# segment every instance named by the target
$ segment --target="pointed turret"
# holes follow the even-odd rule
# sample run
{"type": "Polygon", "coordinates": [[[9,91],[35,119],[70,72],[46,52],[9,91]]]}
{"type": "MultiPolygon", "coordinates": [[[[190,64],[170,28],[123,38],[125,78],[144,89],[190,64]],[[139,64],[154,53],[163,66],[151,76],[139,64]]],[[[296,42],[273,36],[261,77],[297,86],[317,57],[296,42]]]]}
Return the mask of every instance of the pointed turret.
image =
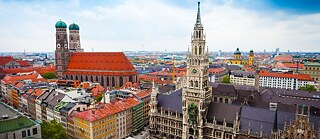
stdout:
{"type": "Polygon", "coordinates": [[[201,26],[201,22],[200,9],[200,2],[198,2],[198,6],[197,15],[196,26],[199,25],[201,26]]]}

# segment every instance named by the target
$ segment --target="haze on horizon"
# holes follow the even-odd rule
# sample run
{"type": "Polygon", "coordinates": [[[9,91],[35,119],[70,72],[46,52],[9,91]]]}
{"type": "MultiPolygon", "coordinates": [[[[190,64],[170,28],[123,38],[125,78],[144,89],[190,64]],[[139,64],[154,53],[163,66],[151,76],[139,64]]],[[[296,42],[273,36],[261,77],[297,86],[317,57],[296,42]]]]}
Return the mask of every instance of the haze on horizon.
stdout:
{"type": "MultiPolygon", "coordinates": [[[[0,33],[0,52],[22,52],[25,48],[27,52],[50,52],[55,50],[55,23],[61,19],[69,25],[74,22],[80,26],[80,36],[82,48],[86,51],[106,51],[163,51],[166,49],[169,51],[186,51],[190,41],[190,37],[196,18],[197,0],[181,0],[177,1],[165,0],[124,0],[103,2],[103,1],[94,2],[82,0],[71,0],[67,1],[61,0],[51,1],[47,0],[43,1],[39,0],[11,1],[2,0],[0,3],[0,16],[1,20],[0,33]]],[[[289,2],[284,0],[203,0],[201,3],[201,13],[202,23],[207,36],[207,43],[210,51],[234,51],[238,46],[242,52],[252,50],[257,51],[274,51],[277,47],[282,51],[299,51],[320,52],[320,1],[314,0],[305,1],[301,0],[293,0],[289,2]]]]}

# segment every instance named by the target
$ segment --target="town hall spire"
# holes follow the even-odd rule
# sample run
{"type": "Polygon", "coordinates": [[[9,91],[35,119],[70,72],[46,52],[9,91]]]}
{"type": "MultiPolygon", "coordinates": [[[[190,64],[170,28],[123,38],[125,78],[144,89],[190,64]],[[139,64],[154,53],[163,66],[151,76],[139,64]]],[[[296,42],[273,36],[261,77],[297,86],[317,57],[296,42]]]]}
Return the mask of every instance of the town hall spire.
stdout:
{"type": "Polygon", "coordinates": [[[201,27],[201,22],[200,9],[200,2],[198,2],[198,6],[197,15],[196,25],[200,25],[201,27]]]}

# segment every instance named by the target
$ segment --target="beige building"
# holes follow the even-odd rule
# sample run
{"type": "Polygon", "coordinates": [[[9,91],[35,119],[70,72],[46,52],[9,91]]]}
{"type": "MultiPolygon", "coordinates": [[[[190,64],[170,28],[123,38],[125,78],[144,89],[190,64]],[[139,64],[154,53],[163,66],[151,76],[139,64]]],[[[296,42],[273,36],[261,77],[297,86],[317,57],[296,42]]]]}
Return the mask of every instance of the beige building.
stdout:
{"type": "Polygon", "coordinates": [[[311,76],[312,77],[314,81],[319,82],[320,80],[320,63],[312,62],[314,63],[308,62],[310,63],[304,63],[304,70],[300,72],[304,73],[302,74],[307,74],[311,76]]]}
{"type": "Polygon", "coordinates": [[[237,71],[231,71],[230,78],[230,82],[231,84],[246,85],[251,86],[255,86],[255,72],[251,72],[247,71],[235,70],[237,71]]]}

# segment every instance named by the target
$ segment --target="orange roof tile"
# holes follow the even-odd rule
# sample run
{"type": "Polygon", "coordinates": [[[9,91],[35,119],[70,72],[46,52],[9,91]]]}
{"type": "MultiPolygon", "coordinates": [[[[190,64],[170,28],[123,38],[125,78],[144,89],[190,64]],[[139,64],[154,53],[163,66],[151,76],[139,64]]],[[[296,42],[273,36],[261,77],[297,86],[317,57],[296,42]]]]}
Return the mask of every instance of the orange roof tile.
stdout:
{"type": "Polygon", "coordinates": [[[123,52],[74,52],[76,53],[72,53],[65,74],[86,74],[105,75],[137,75],[138,73],[123,52]]]}
{"type": "Polygon", "coordinates": [[[284,61],[291,62],[293,59],[291,55],[280,55],[276,57],[272,60],[277,61],[284,61]]]}
{"type": "Polygon", "coordinates": [[[149,91],[144,91],[140,92],[136,93],[136,94],[140,99],[145,97],[151,94],[151,92],[149,91]]]}
{"type": "Polygon", "coordinates": [[[27,61],[21,60],[17,60],[15,61],[21,65],[19,66],[26,67],[31,66],[29,62],[27,61]]]}
{"type": "Polygon", "coordinates": [[[24,83],[23,82],[19,82],[14,86],[18,88],[19,88],[23,86],[24,83]]]}
{"type": "Polygon", "coordinates": [[[32,74],[22,75],[7,75],[1,80],[4,81],[6,84],[11,83],[12,83],[23,80],[32,80],[32,82],[46,81],[46,79],[45,79],[38,75],[40,74],[36,73],[30,73],[32,74]]]}
{"type": "Polygon", "coordinates": [[[0,65],[2,65],[2,66],[8,63],[9,62],[15,60],[10,56],[0,56],[0,65]]]}
{"type": "Polygon", "coordinates": [[[42,67],[37,67],[21,68],[17,68],[7,69],[3,69],[2,68],[1,73],[7,74],[18,73],[29,72],[36,71],[42,75],[45,73],[50,72],[55,72],[55,66],[44,66],[42,67]]]}
{"type": "Polygon", "coordinates": [[[273,73],[266,71],[260,71],[259,77],[260,76],[274,77],[283,78],[292,78],[300,80],[309,81],[313,81],[313,80],[310,75],[304,74],[298,74],[282,73],[273,73]]]}
{"type": "Polygon", "coordinates": [[[118,113],[118,112],[132,108],[132,107],[137,105],[141,102],[140,101],[133,97],[132,97],[122,100],[118,100],[112,103],[100,103],[100,107],[95,109],[89,109],[85,111],[77,113],[74,114],[74,117],[77,117],[87,121],[92,121],[90,122],[109,116],[118,113]]]}

